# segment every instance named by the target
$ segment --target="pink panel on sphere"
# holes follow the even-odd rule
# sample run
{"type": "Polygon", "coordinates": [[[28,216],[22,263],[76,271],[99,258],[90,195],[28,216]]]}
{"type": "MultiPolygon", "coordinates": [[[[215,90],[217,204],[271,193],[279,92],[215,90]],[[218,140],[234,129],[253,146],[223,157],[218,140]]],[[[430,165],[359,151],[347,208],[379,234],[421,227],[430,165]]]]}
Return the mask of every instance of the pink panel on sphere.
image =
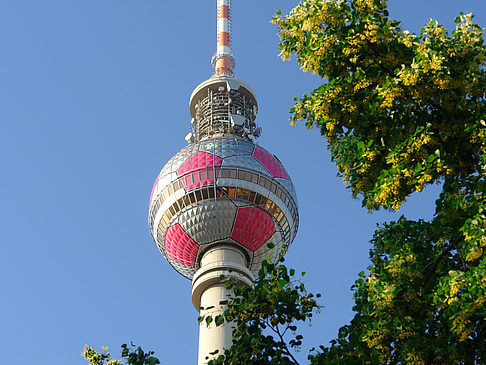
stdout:
{"type": "Polygon", "coordinates": [[[179,224],[175,224],[167,229],[165,237],[165,248],[169,256],[175,261],[181,264],[189,266],[194,268],[197,253],[199,246],[196,242],[193,241],[191,237],[187,234],[179,224]]]}
{"type": "Polygon", "coordinates": [[[222,162],[222,158],[206,152],[198,152],[185,161],[178,169],[177,173],[179,177],[187,175],[182,181],[186,190],[191,190],[197,187],[208,185],[215,184],[222,162]],[[194,173],[192,177],[188,174],[194,173]]]}
{"type": "Polygon", "coordinates": [[[245,247],[253,251],[257,250],[259,248],[274,234],[275,230],[273,220],[267,212],[258,207],[239,207],[231,236],[231,237],[245,247]]]}
{"type": "Polygon", "coordinates": [[[268,152],[259,146],[256,146],[253,155],[258,161],[262,163],[269,172],[275,177],[288,179],[288,176],[280,161],[268,152]]]}

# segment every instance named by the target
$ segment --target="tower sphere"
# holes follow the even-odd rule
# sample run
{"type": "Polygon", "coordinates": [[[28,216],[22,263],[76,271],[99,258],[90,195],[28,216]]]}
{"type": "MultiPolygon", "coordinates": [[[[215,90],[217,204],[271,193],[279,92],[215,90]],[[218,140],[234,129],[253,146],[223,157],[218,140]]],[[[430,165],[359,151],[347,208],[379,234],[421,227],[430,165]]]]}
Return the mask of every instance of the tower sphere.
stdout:
{"type": "Polygon", "coordinates": [[[185,138],[190,144],[181,149],[162,169],[155,182],[150,199],[149,216],[150,231],[161,253],[178,272],[191,280],[200,266],[200,261],[205,252],[218,245],[238,247],[246,255],[248,268],[255,278],[263,260],[274,262],[283,254],[282,250],[290,244],[295,237],[299,220],[296,194],[292,181],[278,158],[253,142],[262,132],[254,122],[258,109],[255,95],[248,85],[232,76],[223,75],[213,77],[197,87],[191,97],[190,108],[194,130],[185,138]]]}

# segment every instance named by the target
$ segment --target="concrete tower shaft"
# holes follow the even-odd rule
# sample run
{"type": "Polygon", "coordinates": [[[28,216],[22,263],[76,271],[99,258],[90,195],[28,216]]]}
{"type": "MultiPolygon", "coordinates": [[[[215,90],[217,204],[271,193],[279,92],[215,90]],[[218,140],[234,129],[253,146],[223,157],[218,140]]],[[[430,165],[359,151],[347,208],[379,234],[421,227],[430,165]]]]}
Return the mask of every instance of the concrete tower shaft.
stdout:
{"type": "MultiPolygon", "coordinates": [[[[203,256],[201,262],[201,267],[193,278],[192,300],[195,308],[199,310],[202,317],[210,316],[214,319],[219,315],[223,315],[226,307],[220,303],[232,297],[232,290],[227,289],[224,283],[221,282],[221,275],[231,278],[238,284],[244,286],[251,286],[253,280],[252,273],[246,268],[247,260],[242,251],[233,245],[224,245],[208,250],[203,256]]],[[[200,326],[198,364],[202,365],[207,363],[209,359],[216,356],[210,354],[218,350],[216,357],[224,353],[224,349],[231,347],[232,341],[232,333],[233,327],[232,323],[225,323],[217,327],[214,321],[209,326],[203,321],[200,326]]]]}

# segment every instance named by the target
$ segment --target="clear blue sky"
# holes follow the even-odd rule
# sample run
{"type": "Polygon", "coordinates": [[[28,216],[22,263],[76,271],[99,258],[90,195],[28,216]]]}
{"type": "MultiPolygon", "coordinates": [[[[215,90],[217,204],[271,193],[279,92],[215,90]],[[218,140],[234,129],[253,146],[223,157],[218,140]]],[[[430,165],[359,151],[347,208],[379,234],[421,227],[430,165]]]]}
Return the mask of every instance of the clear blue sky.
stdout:
{"type": "MultiPolygon", "coordinates": [[[[185,144],[184,137],[189,129],[188,97],[195,86],[212,75],[209,60],[215,49],[215,1],[109,0],[0,0],[0,203],[0,288],[0,340],[3,350],[0,363],[11,365],[87,365],[80,355],[83,345],[108,345],[117,354],[121,343],[133,341],[155,351],[164,364],[192,364],[196,363],[198,327],[190,296],[190,282],[175,272],[158,252],[147,228],[148,201],[153,181],[164,164],[185,144]]],[[[318,86],[318,78],[300,71],[294,61],[282,62],[278,57],[276,28],[269,23],[275,9],[290,10],[297,3],[293,0],[233,0],[233,50],[237,60],[236,75],[251,85],[259,98],[260,110],[258,120],[264,131],[259,143],[280,158],[292,177],[298,193],[301,218],[300,230],[288,255],[288,265],[307,272],[307,287],[323,294],[323,311],[310,327],[304,327],[306,348],[328,342],[351,317],[352,295],[349,288],[368,263],[369,240],[377,222],[399,218],[399,214],[384,213],[368,214],[344,187],[332,165],[324,142],[316,130],[307,131],[303,126],[291,127],[287,121],[293,98],[318,86]]],[[[450,27],[460,11],[474,11],[477,23],[486,26],[486,2],[482,0],[390,0],[390,14],[413,32],[432,17],[450,27]]],[[[401,212],[411,218],[431,218],[437,187],[409,200],[401,212]]],[[[305,360],[307,350],[298,355],[305,360]]]]}

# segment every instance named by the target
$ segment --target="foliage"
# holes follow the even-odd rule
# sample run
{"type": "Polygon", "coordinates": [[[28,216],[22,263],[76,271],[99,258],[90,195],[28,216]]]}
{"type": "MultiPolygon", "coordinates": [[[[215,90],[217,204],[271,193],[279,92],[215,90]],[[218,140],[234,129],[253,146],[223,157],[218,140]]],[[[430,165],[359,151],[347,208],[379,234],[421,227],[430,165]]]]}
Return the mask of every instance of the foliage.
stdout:
{"type": "Polygon", "coordinates": [[[484,286],[473,279],[479,270],[478,266],[465,272],[463,263],[458,254],[452,254],[436,234],[440,231],[434,222],[415,222],[402,218],[397,221],[386,224],[376,232],[372,241],[373,247],[370,253],[372,263],[368,277],[362,273],[355,284],[355,316],[349,325],[340,328],[338,340],[332,341],[331,346],[310,357],[312,364],[395,364],[399,363],[422,364],[468,364],[483,363],[486,355],[486,327],[484,321],[484,286]],[[461,294],[451,292],[450,288],[464,289],[461,294]]]}
{"type": "Polygon", "coordinates": [[[102,352],[98,352],[92,347],[85,346],[82,355],[87,361],[88,359],[90,365],[120,365],[124,364],[131,365],[153,365],[160,364],[159,360],[153,356],[154,352],[150,351],[146,353],[139,347],[135,348],[132,342],[131,347],[126,344],[121,345],[122,349],[121,356],[125,359],[124,363],[116,359],[112,359],[107,347],[102,347],[102,352]]]}
{"type": "MultiPolygon", "coordinates": [[[[389,18],[386,0],[308,0],[301,3],[286,16],[278,15],[273,20],[280,30],[282,58],[287,59],[294,53],[301,68],[319,75],[326,83],[297,100],[290,120],[295,124],[302,119],[308,128],[316,126],[327,140],[332,158],[354,197],[362,199],[363,206],[370,210],[382,208],[397,210],[411,193],[420,191],[428,184],[441,184],[442,191],[436,203],[436,213],[430,221],[401,219],[383,225],[376,231],[371,242],[369,274],[361,273],[354,286],[355,316],[351,323],[341,328],[336,340],[310,353],[309,360],[314,364],[486,364],[486,269],[484,261],[486,246],[486,75],[485,71],[486,53],[482,29],[472,21],[472,13],[456,17],[456,29],[451,33],[431,19],[418,35],[402,30],[398,21],[389,18]]],[[[235,300],[231,304],[239,328],[234,333],[235,349],[252,348],[252,336],[256,334],[257,351],[251,358],[254,364],[290,363],[271,356],[280,356],[285,346],[280,338],[270,339],[262,334],[267,322],[259,320],[260,306],[268,301],[264,292],[257,296],[249,289],[244,293],[253,303],[235,300]]],[[[271,274],[259,279],[258,287],[272,292],[275,279],[271,274]]],[[[236,364],[237,352],[232,348],[224,354],[236,364]]],[[[296,318],[289,314],[284,322],[287,326],[296,318]]],[[[301,295],[293,299],[297,305],[301,295]]]]}
{"type": "MultiPolygon", "coordinates": [[[[228,303],[225,315],[226,320],[234,322],[235,328],[233,332],[234,345],[216,359],[210,361],[208,365],[229,364],[285,364],[298,364],[291,351],[298,351],[302,343],[303,336],[296,333],[297,329],[296,322],[304,322],[311,319],[313,315],[319,308],[313,294],[307,293],[303,281],[294,279],[296,275],[294,270],[289,270],[282,264],[275,265],[264,261],[263,265],[259,272],[259,277],[253,288],[244,288],[234,285],[230,281],[226,285],[234,290],[235,298],[228,303]]],[[[221,324],[225,319],[221,316],[215,318],[216,324],[221,324]]]]}
{"type": "Polygon", "coordinates": [[[327,139],[332,156],[339,170],[355,196],[363,195],[363,204],[370,209],[384,207],[398,209],[407,196],[414,191],[421,191],[425,186],[441,179],[456,176],[467,176],[475,173],[485,151],[485,103],[486,77],[484,69],[486,54],[482,29],[472,22],[472,14],[462,15],[456,18],[456,28],[450,37],[446,28],[431,19],[418,35],[402,30],[399,22],[389,18],[385,0],[326,0],[309,0],[300,4],[287,16],[274,17],[282,40],[280,46],[282,58],[287,59],[294,52],[304,71],[311,71],[328,81],[308,95],[304,95],[296,104],[293,110],[292,123],[304,119],[307,127],[318,126],[327,139]]]}

